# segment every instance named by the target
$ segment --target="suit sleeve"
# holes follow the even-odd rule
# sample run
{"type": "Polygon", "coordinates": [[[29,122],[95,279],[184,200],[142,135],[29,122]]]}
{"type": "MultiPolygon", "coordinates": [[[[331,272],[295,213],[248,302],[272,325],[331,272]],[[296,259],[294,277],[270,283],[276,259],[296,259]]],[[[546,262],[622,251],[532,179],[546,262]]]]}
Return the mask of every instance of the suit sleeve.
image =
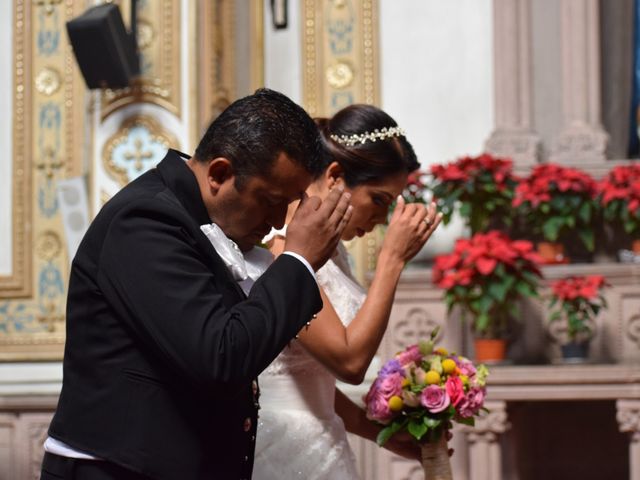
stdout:
{"type": "Polygon", "coordinates": [[[100,257],[98,285],[135,339],[162,357],[170,368],[194,382],[216,388],[223,385],[231,394],[259,374],[323,305],[315,280],[300,261],[289,256],[280,256],[255,284],[248,298],[227,308],[224,304],[221,289],[233,286],[215,276],[195,241],[185,230],[178,215],[142,207],[131,207],[112,221],[105,237],[100,257]]]}

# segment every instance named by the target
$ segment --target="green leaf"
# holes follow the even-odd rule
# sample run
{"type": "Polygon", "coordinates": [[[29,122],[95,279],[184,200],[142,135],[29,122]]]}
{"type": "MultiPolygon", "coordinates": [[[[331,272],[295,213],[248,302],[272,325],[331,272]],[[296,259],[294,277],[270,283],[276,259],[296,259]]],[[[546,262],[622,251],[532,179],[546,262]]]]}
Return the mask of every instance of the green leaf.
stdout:
{"type": "Polygon", "coordinates": [[[557,211],[562,211],[565,206],[566,201],[564,197],[562,196],[553,196],[550,202],[552,208],[557,211]]]}
{"type": "Polygon", "coordinates": [[[437,427],[442,423],[442,419],[437,419],[427,416],[425,416],[423,420],[425,424],[429,429],[433,429],[437,427]]]}
{"type": "Polygon", "coordinates": [[[539,277],[534,273],[529,271],[525,270],[521,272],[521,274],[524,278],[530,285],[534,286],[538,284],[539,277]]]}
{"type": "Polygon", "coordinates": [[[560,319],[562,314],[562,312],[560,311],[555,311],[557,312],[553,312],[550,317],[550,321],[556,321],[560,319]]]}
{"type": "Polygon", "coordinates": [[[529,284],[523,281],[520,281],[516,283],[515,287],[519,294],[523,296],[523,297],[527,297],[534,296],[535,292],[529,284]]]}
{"type": "Polygon", "coordinates": [[[554,216],[556,217],[552,217],[543,224],[542,229],[543,235],[546,240],[551,241],[556,241],[558,238],[560,230],[564,225],[564,219],[561,217],[554,216]]]}
{"type": "Polygon", "coordinates": [[[460,207],[459,212],[461,216],[466,218],[470,217],[472,208],[471,204],[467,202],[463,202],[460,207]]]}
{"type": "Polygon", "coordinates": [[[624,222],[624,229],[626,233],[632,233],[636,227],[636,223],[634,220],[631,220],[624,222]]]}
{"type": "Polygon", "coordinates": [[[595,247],[594,234],[593,230],[589,229],[579,230],[578,234],[583,243],[589,252],[593,252],[595,247]]]}
{"type": "Polygon", "coordinates": [[[504,302],[508,292],[512,287],[516,280],[513,276],[504,277],[504,281],[500,283],[490,283],[488,290],[490,295],[494,298],[500,303],[504,302]]]}
{"type": "Polygon", "coordinates": [[[478,332],[484,332],[487,328],[490,322],[490,318],[488,314],[484,313],[483,313],[479,315],[478,315],[475,320],[475,327],[478,332]]]}
{"type": "Polygon", "coordinates": [[[394,421],[386,427],[381,430],[377,435],[376,442],[379,446],[383,446],[387,442],[390,437],[404,427],[407,423],[407,419],[400,421],[394,421]]]}
{"type": "Polygon", "coordinates": [[[493,304],[493,300],[489,295],[484,295],[472,302],[472,304],[476,310],[480,313],[488,313],[491,308],[493,304]]]}
{"type": "Polygon", "coordinates": [[[429,428],[423,421],[419,421],[412,419],[408,425],[408,432],[418,440],[420,440],[428,430],[429,428]]]}
{"type": "Polygon", "coordinates": [[[475,418],[473,417],[466,418],[460,417],[461,418],[457,419],[458,422],[469,426],[475,426],[475,418]]]}
{"type": "Polygon", "coordinates": [[[578,212],[578,215],[581,219],[584,224],[589,224],[591,219],[591,202],[586,201],[588,202],[583,203],[580,208],[578,212]]]}

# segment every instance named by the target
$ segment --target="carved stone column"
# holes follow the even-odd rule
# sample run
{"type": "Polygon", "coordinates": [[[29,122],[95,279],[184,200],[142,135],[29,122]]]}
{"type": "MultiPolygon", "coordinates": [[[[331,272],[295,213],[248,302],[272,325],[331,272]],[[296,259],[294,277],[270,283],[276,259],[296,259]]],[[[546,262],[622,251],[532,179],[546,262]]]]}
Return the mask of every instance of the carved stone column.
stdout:
{"type": "Polygon", "coordinates": [[[485,405],[491,413],[476,421],[475,427],[465,427],[469,444],[469,455],[470,463],[469,468],[471,480],[502,480],[502,456],[500,442],[500,435],[509,429],[510,425],[508,421],[506,408],[507,404],[503,401],[487,401],[485,405]]]}
{"type": "Polygon", "coordinates": [[[640,400],[618,400],[616,405],[617,409],[617,419],[620,431],[629,434],[630,443],[629,446],[629,480],[640,480],[640,400]]]}
{"type": "Polygon", "coordinates": [[[562,66],[563,128],[553,145],[550,160],[561,163],[597,163],[606,161],[605,152],[608,136],[603,129],[601,122],[601,116],[599,8],[598,0],[561,0],[561,49],[562,66]]]}
{"type": "Polygon", "coordinates": [[[512,158],[517,165],[529,165],[537,162],[540,139],[532,130],[531,100],[532,96],[531,79],[531,36],[530,32],[531,18],[530,0],[495,0],[493,9],[494,15],[494,64],[495,120],[496,126],[485,145],[486,150],[493,154],[512,158]]]}

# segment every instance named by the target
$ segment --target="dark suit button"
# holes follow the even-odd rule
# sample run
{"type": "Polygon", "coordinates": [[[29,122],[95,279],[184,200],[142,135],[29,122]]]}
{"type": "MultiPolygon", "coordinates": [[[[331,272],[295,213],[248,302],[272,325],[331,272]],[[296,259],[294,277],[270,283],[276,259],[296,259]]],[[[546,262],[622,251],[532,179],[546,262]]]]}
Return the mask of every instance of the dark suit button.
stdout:
{"type": "Polygon", "coordinates": [[[244,460],[247,461],[249,460],[249,457],[247,456],[245,456],[244,460]]]}
{"type": "Polygon", "coordinates": [[[254,442],[256,437],[254,436],[256,435],[252,435],[251,440],[253,442],[254,442]]]}
{"type": "Polygon", "coordinates": [[[244,421],[243,428],[245,432],[248,432],[251,428],[252,423],[251,418],[247,417],[244,421]]]}

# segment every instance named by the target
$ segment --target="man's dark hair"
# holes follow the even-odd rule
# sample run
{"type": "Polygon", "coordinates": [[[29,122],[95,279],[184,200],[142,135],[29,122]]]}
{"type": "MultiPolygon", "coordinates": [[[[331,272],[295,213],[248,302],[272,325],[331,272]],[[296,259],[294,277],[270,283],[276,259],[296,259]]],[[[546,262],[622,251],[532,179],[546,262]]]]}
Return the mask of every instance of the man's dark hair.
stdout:
{"type": "Polygon", "coordinates": [[[317,127],[309,115],[298,105],[281,93],[268,89],[259,89],[253,94],[235,101],[212,122],[196,149],[195,154],[196,160],[203,162],[219,157],[227,158],[232,164],[236,178],[236,187],[240,189],[248,177],[266,175],[279,155],[284,152],[293,161],[304,168],[315,178],[322,172],[324,162],[322,158],[325,154],[317,127]]]}

